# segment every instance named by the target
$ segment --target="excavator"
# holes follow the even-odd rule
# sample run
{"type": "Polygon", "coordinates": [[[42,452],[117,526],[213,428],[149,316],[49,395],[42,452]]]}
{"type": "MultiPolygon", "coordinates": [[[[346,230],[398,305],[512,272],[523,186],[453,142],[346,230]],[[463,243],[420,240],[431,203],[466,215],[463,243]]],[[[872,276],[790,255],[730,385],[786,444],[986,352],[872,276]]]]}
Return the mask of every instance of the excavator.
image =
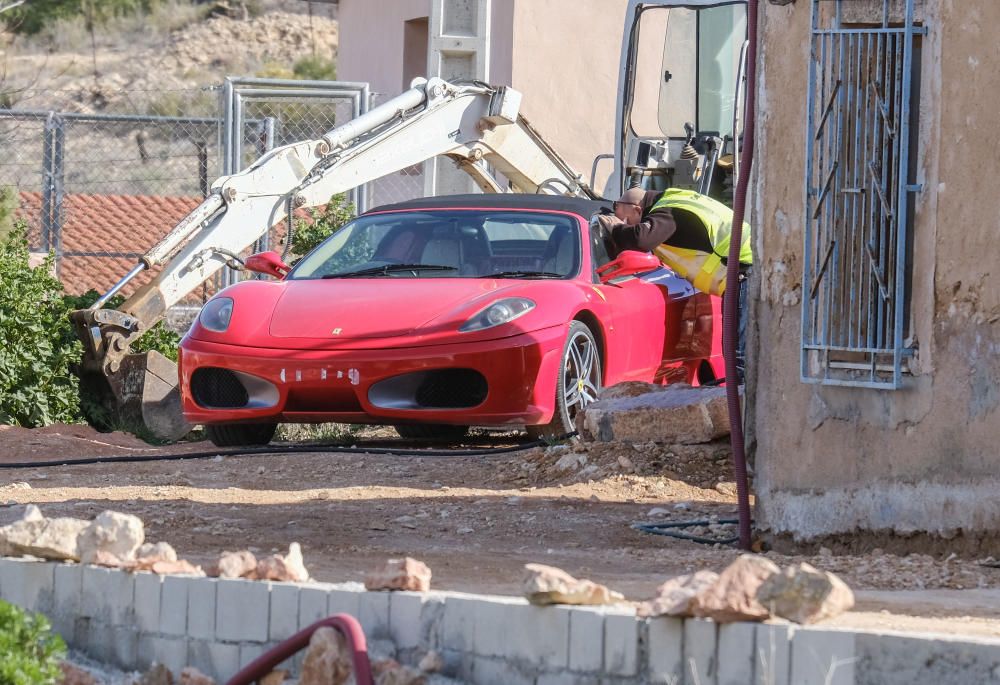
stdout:
{"type": "Polygon", "coordinates": [[[82,383],[124,422],[160,439],[178,439],[190,430],[181,413],[176,364],[157,352],[133,353],[129,345],[163,318],[168,310],[222,268],[240,269],[239,254],[297,209],[325,205],[333,195],[438,156],[449,158],[485,193],[540,193],[599,198],[591,186],[601,158],[616,160],[605,192],[616,195],[625,185],[649,188],[688,187],[722,198],[737,172],[739,77],[745,65],[746,0],[630,0],[626,12],[614,153],[596,158],[590,184],[585,182],[520,114],[521,93],[510,87],[418,77],[405,92],[315,139],[272,149],[243,171],[216,179],[205,200],[141,257],[138,263],[91,307],[70,315],[85,348],[80,368],[82,383]],[[156,268],[161,270],[115,309],[105,308],[108,301],[139,274],[156,268]],[[636,113],[658,112],[649,130],[642,130],[636,113]]]}

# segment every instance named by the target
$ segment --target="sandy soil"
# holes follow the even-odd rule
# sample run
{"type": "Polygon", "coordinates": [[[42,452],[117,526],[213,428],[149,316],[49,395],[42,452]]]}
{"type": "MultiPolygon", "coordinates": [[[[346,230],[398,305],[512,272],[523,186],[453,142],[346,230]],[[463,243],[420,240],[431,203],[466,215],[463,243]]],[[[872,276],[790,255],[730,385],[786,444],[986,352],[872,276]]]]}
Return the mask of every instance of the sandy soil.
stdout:
{"type": "MultiPolygon", "coordinates": [[[[38,503],[45,514],[92,517],[108,507],[137,515],[147,523],[147,539],[168,541],[186,558],[204,565],[221,551],[245,548],[264,553],[283,550],[291,541],[301,542],[312,576],[323,581],[360,580],[366,571],[390,556],[411,555],[430,564],[437,589],[516,594],[524,562],[549,563],[623,591],[629,599],[647,598],[665,577],[702,568],[722,569],[738,551],[641,533],[629,527],[632,522],[727,518],[736,516],[724,445],[672,448],[638,445],[559,446],[477,457],[431,457],[408,454],[377,455],[363,451],[373,445],[394,444],[385,431],[352,436],[358,451],[231,457],[147,463],[0,470],[0,524],[19,518],[24,503],[38,503]]],[[[1000,635],[1000,569],[981,566],[976,560],[910,555],[835,556],[825,553],[807,558],[768,554],[779,564],[802,560],[839,574],[860,593],[858,611],[837,623],[877,628],[1000,635]]],[[[125,434],[95,434],[83,427],[53,427],[42,431],[0,430],[0,463],[37,459],[212,449],[208,442],[154,449],[125,434]]],[[[474,445],[510,445],[518,436],[504,435],[472,439],[474,445]]]]}

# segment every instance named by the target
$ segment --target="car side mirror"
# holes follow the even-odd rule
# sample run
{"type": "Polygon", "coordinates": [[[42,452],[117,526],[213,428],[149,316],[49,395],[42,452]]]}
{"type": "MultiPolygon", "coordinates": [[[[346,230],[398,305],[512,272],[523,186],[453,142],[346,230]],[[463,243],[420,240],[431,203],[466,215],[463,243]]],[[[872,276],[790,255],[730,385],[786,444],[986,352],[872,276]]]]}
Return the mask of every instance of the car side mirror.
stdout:
{"type": "Polygon", "coordinates": [[[598,268],[597,272],[603,285],[613,281],[617,281],[643,273],[654,271],[662,266],[660,260],[653,254],[634,251],[622,251],[616,259],[598,268]]]}
{"type": "Polygon", "coordinates": [[[289,266],[283,262],[279,254],[273,251],[266,251],[252,255],[245,260],[244,265],[248,271],[274,276],[280,280],[286,276],[290,270],[289,266]]]}

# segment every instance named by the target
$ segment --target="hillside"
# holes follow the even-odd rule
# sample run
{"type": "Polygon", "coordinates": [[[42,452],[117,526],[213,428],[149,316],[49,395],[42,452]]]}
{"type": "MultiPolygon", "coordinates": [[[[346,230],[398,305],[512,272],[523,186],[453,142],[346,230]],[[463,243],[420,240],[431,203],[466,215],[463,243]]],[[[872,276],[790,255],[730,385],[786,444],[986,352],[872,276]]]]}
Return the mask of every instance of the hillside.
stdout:
{"type": "MultiPolygon", "coordinates": [[[[210,6],[181,3],[165,4],[150,15],[114,20],[97,32],[94,49],[81,21],[59,21],[41,34],[27,38],[6,33],[0,35],[0,63],[4,69],[0,88],[17,107],[84,112],[128,112],[150,109],[142,103],[171,99],[170,110],[199,109],[198,90],[219,84],[226,75],[255,76],[291,76],[292,67],[298,60],[314,56],[326,61],[335,57],[337,46],[337,22],[329,16],[330,9],[316,11],[311,18],[303,12],[304,2],[262,6],[260,15],[244,18],[210,14],[210,6]]],[[[190,114],[201,112],[171,111],[163,113],[190,114]]],[[[202,93],[201,106],[207,101],[202,93]]]]}

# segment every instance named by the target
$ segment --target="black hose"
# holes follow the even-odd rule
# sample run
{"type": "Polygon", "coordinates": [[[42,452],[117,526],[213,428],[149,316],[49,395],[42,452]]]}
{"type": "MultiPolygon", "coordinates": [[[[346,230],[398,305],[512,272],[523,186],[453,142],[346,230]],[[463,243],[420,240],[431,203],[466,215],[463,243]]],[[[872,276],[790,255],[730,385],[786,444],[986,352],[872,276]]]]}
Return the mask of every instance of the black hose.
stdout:
{"type": "MultiPolygon", "coordinates": [[[[319,452],[388,455],[435,458],[484,456],[517,452],[548,445],[543,439],[530,442],[509,447],[462,449],[399,449],[387,447],[366,447],[362,444],[353,446],[333,445],[302,445],[268,446],[237,449],[164,454],[116,456],[102,456],[77,459],[49,459],[43,461],[0,463],[0,469],[48,468],[66,466],[120,463],[133,463],[206,459],[222,457],[278,455],[282,454],[319,452]]],[[[570,437],[575,434],[569,434],[563,438],[570,437]]]]}
{"type": "Polygon", "coordinates": [[[727,402],[730,422],[730,437],[738,504],[739,545],[742,549],[751,550],[752,540],[748,476],[739,388],[737,361],[739,306],[739,259],[742,242],[743,222],[746,211],[746,202],[755,144],[755,107],[758,0],[749,0],[747,9],[748,33],[747,76],[747,100],[744,121],[744,144],[741,152],[740,173],[734,195],[733,218],[727,266],[726,288],[723,306],[723,352],[725,361],[727,402]]]}
{"type": "Polygon", "coordinates": [[[670,537],[702,544],[711,544],[730,545],[737,541],[738,537],[724,538],[711,538],[703,536],[689,534],[681,532],[686,528],[716,524],[737,524],[739,519],[721,519],[716,521],[702,520],[662,523],[651,523],[637,522],[632,524],[632,528],[646,533],[670,537]]]}

